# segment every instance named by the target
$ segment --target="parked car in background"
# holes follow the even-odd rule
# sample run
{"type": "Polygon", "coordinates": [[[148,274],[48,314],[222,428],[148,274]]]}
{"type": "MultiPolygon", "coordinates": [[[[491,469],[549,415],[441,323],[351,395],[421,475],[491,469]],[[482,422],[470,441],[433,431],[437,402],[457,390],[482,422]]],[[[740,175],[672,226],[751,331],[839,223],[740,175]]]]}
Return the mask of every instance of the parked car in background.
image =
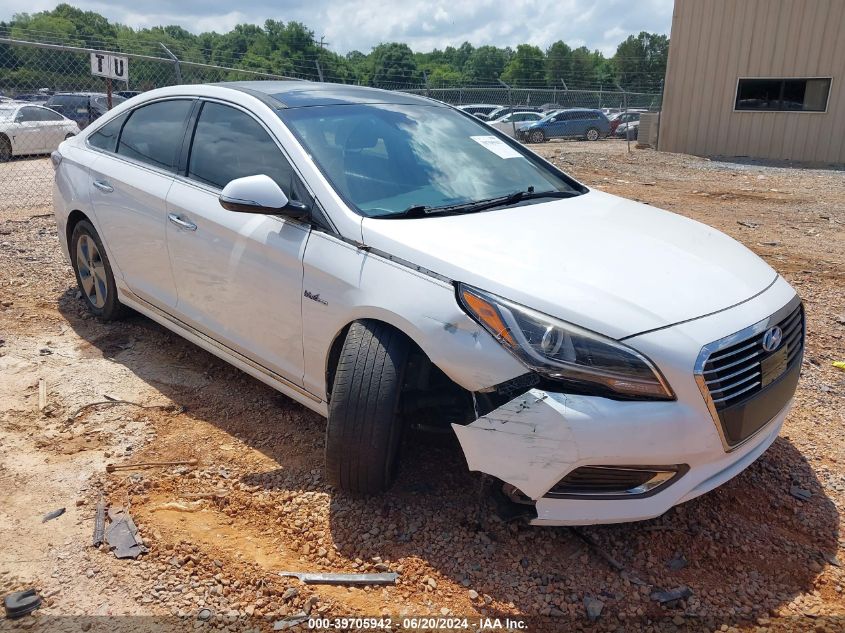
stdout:
{"type": "Polygon", "coordinates": [[[521,129],[530,123],[535,122],[543,118],[544,114],[539,112],[527,111],[517,111],[506,114],[495,119],[491,119],[485,122],[490,126],[511,137],[515,137],[515,131],[521,129]]]}
{"type": "Polygon", "coordinates": [[[591,141],[595,141],[605,137],[610,133],[610,124],[607,118],[600,110],[576,108],[556,111],[550,113],[540,120],[525,126],[518,131],[517,139],[534,143],[540,143],[552,138],[581,138],[591,141]]]}
{"type": "Polygon", "coordinates": [[[22,94],[15,95],[14,100],[19,101],[23,101],[42,104],[49,100],[51,95],[42,93],[24,93],[22,94]]]}
{"type": "Polygon", "coordinates": [[[487,120],[490,114],[501,107],[500,105],[492,104],[468,104],[457,106],[459,109],[473,115],[483,120],[487,120]]]}
{"type": "MultiPolygon", "coordinates": [[[[51,96],[44,105],[75,121],[82,130],[109,110],[107,94],[99,93],[78,92],[80,93],[57,93],[51,96]]],[[[112,107],[122,103],[126,99],[113,93],[112,98],[112,107]]]]}
{"type": "Polygon", "coordinates": [[[617,138],[632,140],[636,140],[638,135],[639,120],[634,120],[626,123],[623,123],[617,126],[614,135],[617,138]]]}
{"type": "MultiPolygon", "coordinates": [[[[799,297],[787,281],[744,245],[698,221],[586,187],[522,145],[454,109],[411,94],[355,86],[294,81],[257,81],[158,88],[123,104],[55,151],[54,207],[58,240],[75,273],[81,299],[92,315],[112,322],[132,308],[326,417],[324,480],[341,491],[379,494],[395,481],[408,428],[433,426],[456,436],[470,469],[488,474],[501,499],[538,525],[611,523],[651,518],[725,483],[751,465],[775,440],[791,405],[802,367],[805,314],[799,297]]],[[[733,488],[755,495],[753,477],[733,488]]],[[[414,460],[439,459],[428,451],[414,460]]]]}
{"type": "Polygon", "coordinates": [[[141,91],[126,90],[122,91],[118,91],[113,93],[125,99],[128,99],[141,94],[141,91]]]}
{"type": "Polygon", "coordinates": [[[542,113],[543,111],[540,107],[524,106],[501,106],[487,115],[487,121],[493,121],[513,112],[533,112],[542,113]]]}
{"type": "Polygon", "coordinates": [[[609,117],[609,119],[611,126],[611,134],[615,133],[618,126],[624,123],[627,123],[640,120],[640,116],[643,112],[647,112],[647,110],[635,109],[637,110],[631,110],[619,112],[609,117]]]}
{"type": "Polygon", "coordinates": [[[26,102],[0,102],[0,162],[6,162],[14,156],[49,153],[57,149],[61,142],[79,133],[80,129],[77,124],[58,113],[45,107],[26,102]]]}

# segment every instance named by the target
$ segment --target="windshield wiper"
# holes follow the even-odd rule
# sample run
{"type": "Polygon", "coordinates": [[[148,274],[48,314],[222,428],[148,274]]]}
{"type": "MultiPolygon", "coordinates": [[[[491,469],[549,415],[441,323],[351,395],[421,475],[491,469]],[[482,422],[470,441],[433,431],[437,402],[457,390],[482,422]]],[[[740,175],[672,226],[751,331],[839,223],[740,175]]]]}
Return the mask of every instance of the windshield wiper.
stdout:
{"type": "Polygon", "coordinates": [[[420,218],[438,215],[463,214],[477,212],[498,207],[506,207],[527,200],[545,198],[568,198],[580,195],[578,192],[553,190],[540,192],[535,192],[533,186],[528,189],[497,197],[473,202],[435,207],[424,205],[413,205],[401,212],[377,217],[381,219],[395,219],[420,218]]]}

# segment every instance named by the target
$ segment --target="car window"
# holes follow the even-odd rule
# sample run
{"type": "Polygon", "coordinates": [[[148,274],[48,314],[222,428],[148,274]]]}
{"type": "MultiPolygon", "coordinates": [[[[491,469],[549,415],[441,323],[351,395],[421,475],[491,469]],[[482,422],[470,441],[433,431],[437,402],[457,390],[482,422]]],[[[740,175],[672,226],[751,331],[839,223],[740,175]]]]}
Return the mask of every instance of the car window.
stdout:
{"type": "Polygon", "coordinates": [[[188,177],[196,179],[221,189],[237,178],[262,174],[271,177],[290,198],[302,200],[302,192],[297,184],[291,166],[266,130],[253,118],[240,110],[216,103],[206,102],[199,116],[192,144],[188,166],[188,177]]]}
{"type": "Polygon", "coordinates": [[[65,96],[65,97],[56,97],[56,103],[62,106],[63,112],[73,114],[84,115],[88,115],[88,97],[84,96],[65,96]]]}
{"type": "MultiPolygon", "coordinates": [[[[106,96],[99,96],[92,99],[97,106],[101,109],[108,110],[108,100],[106,96]]],[[[112,97],[112,107],[113,107],[125,101],[126,99],[118,95],[114,94],[112,97]]]]}
{"type": "Polygon", "coordinates": [[[19,122],[29,122],[41,120],[40,119],[37,108],[33,107],[22,107],[16,117],[19,122]]]}
{"type": "MultiPolygon", "coordinates": [[[[117,153],[151,165],[169,170],[174,169],[183,137],[187,117],[193,101],[182,99],[157,102],[138,108],[132,112],[124,126],[118,142],[117,153]]],[[[221,156],[220,161],[228,160],[221,156]]]]}
{"type": "Polygon", "coordinates": [[[63,120],[63,117],[59,114],[49,109],[45,108],[37,108],[39,114],[40,120],[45,121],[52,121],[54,122],[63,120]]]}
{"type": "Polygon", "coordinates": [[[575,185],[537,160],[532,152],[493,136],[486,124],[461,115],[449,108],[424,105],[363,104],[281,109],[276,112],[294,133],[342,197],[362,215],[372,217],[393,215],[417,205],[437,207],[489,199],[531,189],[537,192],[562,191],[576,193],[575,185]]]}
{"type": "Polygon", "coordinates": [[[120,130],[128,115],[124,114],[113,119],[101,127],[95,132],[88,137],[88,144],[96,148],[111,152],[115,151],[120,130]]]}

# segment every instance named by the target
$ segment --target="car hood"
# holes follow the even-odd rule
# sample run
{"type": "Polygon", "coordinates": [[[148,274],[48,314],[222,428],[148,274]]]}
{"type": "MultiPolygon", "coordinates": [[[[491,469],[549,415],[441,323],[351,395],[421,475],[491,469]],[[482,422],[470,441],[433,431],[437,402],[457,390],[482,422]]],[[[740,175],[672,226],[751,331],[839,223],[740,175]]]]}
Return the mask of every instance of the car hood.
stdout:
{"type": "Polygon", "coordinates": [[[682,216],[593,190],[581,196],[472,214],[396,220],[364,218],[362,224],[363,244],[457,281],[468,283],[538,310],[614,338],[621,338],[710,314],[740,303],[765,290],[777,277],[777,273],[745,246],[712,228],[682,216]]]}

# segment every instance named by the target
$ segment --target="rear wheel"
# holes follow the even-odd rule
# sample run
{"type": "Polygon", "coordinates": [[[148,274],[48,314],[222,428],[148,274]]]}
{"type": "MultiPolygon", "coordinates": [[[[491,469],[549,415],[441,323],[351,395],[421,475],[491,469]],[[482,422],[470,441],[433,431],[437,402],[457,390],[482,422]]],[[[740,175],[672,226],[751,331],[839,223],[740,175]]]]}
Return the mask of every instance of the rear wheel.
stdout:
{"type": "Polygon", "coordinates": [[[529,141],[533,143],[543,143],[546,139],[545,135],[543,131],[538,129],[539,130],[532,130],[529,135],[529,141]]]}
{"type": "Polygon", "coordinates": [[[400,414],[400,399],[410,347],[409,341],[402,333],[388,325],[377,321],[364,320],[354,322],[349,328],[339,359],[331,394],[326,435],[326,475],[329,482],[339,489],[356,494],[376,494],[387,490],[394,481],[398,463],[399,449],[405,425],[400,414]]]}
{"type": "Polygon", "coordinates": [[[11,160],[12,154],[12,149],[11,144],[8,138],[4,136],[0,135],[0,162],[7,162],[11,160]]]}
{"type": "Polygon", "coordinates": [[[591,127],[586,130],[584,138],[589,141],[597,141],[600,137],[600,133],[598,129],[594,127],[591,127]]]}
{"type": "Polygon", "coordinates": [[[88,220],[80,220],[75,226],[71,237],[70,248],[72,263],[83,300],[91,313],[107,321],[116,320],[125,316],[129,310],[118,301],[116,286],[111,266],[101,241],[93,225],[88,220]]]}

